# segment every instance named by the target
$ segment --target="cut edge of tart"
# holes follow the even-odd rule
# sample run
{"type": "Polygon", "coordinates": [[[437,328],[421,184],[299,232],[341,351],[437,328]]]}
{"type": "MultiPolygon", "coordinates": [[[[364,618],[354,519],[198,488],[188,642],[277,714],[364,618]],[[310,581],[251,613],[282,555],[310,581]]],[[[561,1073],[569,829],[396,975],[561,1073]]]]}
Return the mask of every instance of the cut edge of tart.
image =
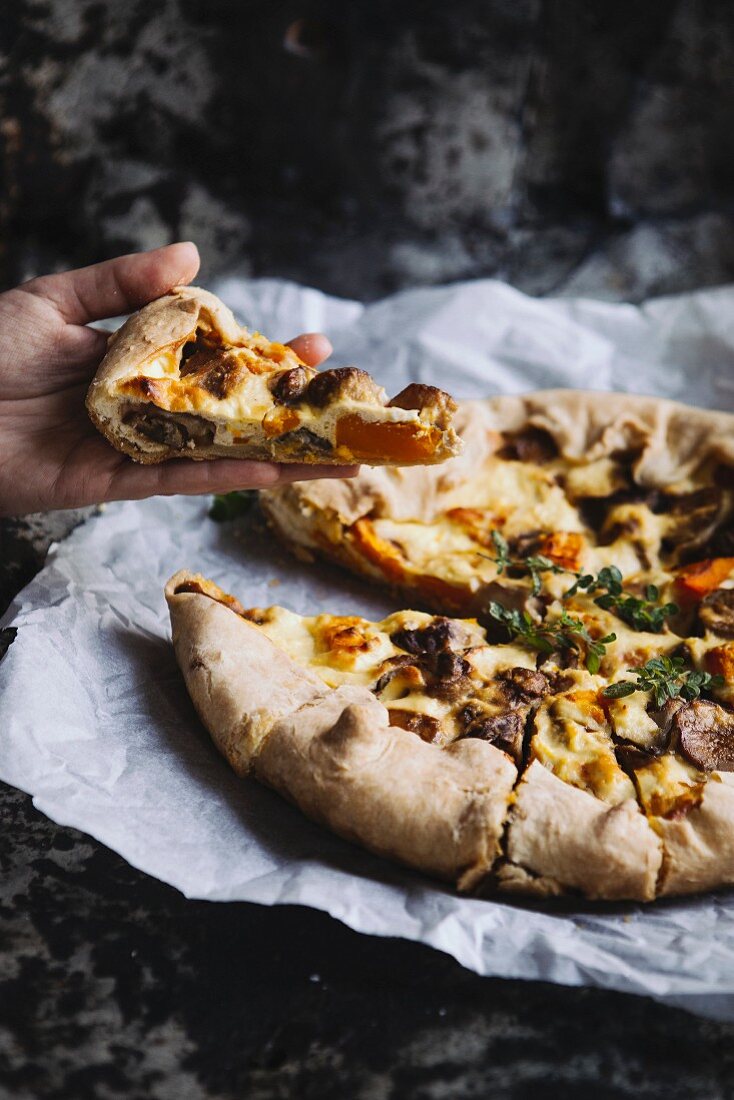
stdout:
{"type": "Polygon", "coordinates": [[[318,371],[306,365],[292,349],[239,326],[230,310],[214,295],[195,287],[179,287],[133,314],[109,340],[108,350],[90,386],[85,403],[93,423],[116,448],[141,463],[155,463],[174,458],[241,458],[324,465],[403,465],[440,463],[459,452],[462,447],[451,423],[456,406],[449,395],[434,387],[412,383],[388,402],[385,392],[366,372],[352,366],[318,371]]]}

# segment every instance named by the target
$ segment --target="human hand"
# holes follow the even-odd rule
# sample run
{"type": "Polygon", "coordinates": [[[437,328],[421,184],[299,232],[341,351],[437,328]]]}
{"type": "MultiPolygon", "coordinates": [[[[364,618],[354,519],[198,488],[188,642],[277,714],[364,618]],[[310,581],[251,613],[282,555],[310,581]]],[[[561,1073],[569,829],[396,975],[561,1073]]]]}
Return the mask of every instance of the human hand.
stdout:
{"type": "MultiPolygon", "coordinates": [[[[195,245],[183,242],[150,252],[129,255],[70,272],[38,278],[0,295],[0,515],[14,515],[122,499],[138,499],[155,495],[223,493],[238,489],[267,488],[306,478],[348,476],[355,468],[322,467],[228,459],[201,461],[183,460],[151,466],[138,465],[112,448],[91,424],[84,405],[85,392],[106,349],[107,334],[87,327],[90,322],[133,311],[194,278],[200,263],[195,245]]],[[[328,339],[319,333],[296,337],[290,345],[307,364],[317,366],[332,352],[328,339]]]]}

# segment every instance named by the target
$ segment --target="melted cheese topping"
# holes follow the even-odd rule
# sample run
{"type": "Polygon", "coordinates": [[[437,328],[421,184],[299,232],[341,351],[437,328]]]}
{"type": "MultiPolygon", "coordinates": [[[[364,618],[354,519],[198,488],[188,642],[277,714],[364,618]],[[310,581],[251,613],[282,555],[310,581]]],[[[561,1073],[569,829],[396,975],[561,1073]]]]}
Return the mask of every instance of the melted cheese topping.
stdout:
{"type": "Polygon", "coordinates": [[[707,776],[673,753],[666,753],[648,764],[634,770],[641,803],[646,812],[653,820],[657,817],[674,818],[684,815],[687,811],[700,803],[707,776]]]}
{"type": "Polygon", "coordinates": [[[657,742],[660,732],[658,725],[649,715],[650,698],[648,693],[637,692],[633,695],[622,698],[607,700],[606,707],[615,735],[627,742],[642,749],[653,748],[657,742]]]}
{"type": "MultiPolygon", "coordinates": [[[[488,645],[485,632],[474,620],[458,621],[454,650],[463,655],[471,674],[456,692],[435,691],[419,657],[399,646],[400,632],[423,630],[436,622],[434,615],[418,612],[398,612],[375,624],[357,616],[322,615],[304,618],[278,606],[248,611],[244,614],[297,663],[316,672],[330,688],[351,684],[370,688],[390,711],[392,722],[409,726],[414,718],[433,720],[430,739],[444,745],[464,733],[461,717],[465,707],[473,706],[479,716],[486,718],[516,711],[523,721],[529,706],[509,702],[501,687],[502,676],[510,670],[536,670],[537,654],[518,644],[488,645]]],[[[582,670],[569,670],[563,675],[575,685],[570,689],[532,705],[537,707],[531,733],[530,759],[537,759],[563,780],[613,805],[635,796],[635,785],[616,760],[613,732],[641,746],[652,742],[657,727],[645,711],[646,697],[638,695],[609,703],[608,712],[601,704],[600,692],[605,681],[582,670]]]]}
{"type": "Polygon", "coordinates": [[[541,706],[535,717],[534,732],[530,746],[531,759],[537,759],[567,783],[589,792],[604,801],[615,804],[635,797],[634,785],[618,763],[615,755],[610,726],[600,705],[598,693],[601,685],[593,686],[594,681],[589,677],[588,686],[559,695],[541,706]]]}
{"type": "Polygon", "coordinates": [[[371,688],[385,671],[388,659],[405,652],[392,642],[390,635],[400,629],[419,629],[433,622],[435,617],[425,613],[415,612],[396,613],[380,623],[373,623],[355,616],[322,615],[313,617],[302,617],[279,606],[274,606],[264,610],[254,609],[246,613],[274,643],[280,647],[297,663],[316,672],[329,687],[336,687],[348,683],[371,688]]]}
{"type": "Polygon", "coordinates": [[[428,430],[431,425],[422,423],[419,410],[387,406],[384,390],[379,390],[374,400],[357,400],[347,397],[338,397],[324,408],[313,407],[304,402],[292,407],[279,405],[275,402],[270,386],[275,376],[303,364],[293,350],[283,345],[268,342],[254,334],[253,341],[260,340],[262,347],[229,347],[222,350],[223,360],[234,381],[218,393],[216,386],[208,387],[196,373],[180,375],[181,348],[160,352],[140,367],[138,377],[122,379],[118,386],[119,393],[148,403],[166,412],[202,415],[215,426],[214,444],[235,445],[241,436],[248,441],[262,433],[269,438],[302,428],[322,437],[333,446],[337,444],[337,419],[354,415],[366,423],[404,424],[428,430]]]}
{"type": "Polygon", "coordinates": [[[530,652],[516,645],[488,646],[484,629],[473,620],[454,621],[455,636],[451,648],[466,660],[469,672],[456,690],[441,691],[422,667],[422,657],[401,647],[394,639],[398,632],[422,630],[436,623],[436,617],[426,613],[411,611],[394,613],[381,622],[373,623],[359,617],[326,615],[303,617],[277,606],[264,609],[251,609],[244,614],[298,664],[312,670],[331,688],[350,684],[368,687],[387,706],[394,722],[398,714],[424,716],[435,719],[440,728],[431,739],[445,744],[462,734],[461,711],[471,702],[480,703],[483,717],[507,712],[513,707],[497,688],[496,677],[514,668],[535,669],[535,658],[530,652]]]}

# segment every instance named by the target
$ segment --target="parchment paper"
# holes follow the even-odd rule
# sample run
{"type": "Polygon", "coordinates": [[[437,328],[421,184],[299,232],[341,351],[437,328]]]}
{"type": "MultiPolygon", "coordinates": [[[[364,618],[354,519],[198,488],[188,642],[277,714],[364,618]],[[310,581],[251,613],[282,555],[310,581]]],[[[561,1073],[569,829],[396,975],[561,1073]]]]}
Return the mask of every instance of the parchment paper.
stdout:
{"type": "MultiPolygon", "coordinates": [[[[461,898],[414,873],[398,869],[333,837],[256,783],[238,780],[214,751],[198,723],[173,658],[161,588],[173,570],[186,566],[202,571],[250,605],[281,603],[299,612],[385,614],[395,606],[387,598],[331,569],[297,564],[248,518],[222,527],[207,519],[207,500],[177,498],[111,505],[52,551],[45,569],[20,595],[4,620],[20,629],[0,668],[0,778],[32,794],[36,807],[57,822],[77,827],[97,838],[138,867],[195,898],[305,904],[327,911],[358,931],[416,939],[445,951],[478,973],[604,987],[654,996],[707,1015],[734,1019],[734,892],[642,906],[549,908],[461,898]]],[[[656,301],[639,308],[591,302],[532,300],[497,282],[485,281],[404,293],[366,307],[277,281],[225,282],[218,289],[244,321],[278,339],[317,328],[329,332],[335,345],[335,365],[353,362],[370,370],[393,394],[411,379],[443,385],[460,398],[558,385],[657,393],[716,408],[734,409],[734,287],[656,301]]]]}

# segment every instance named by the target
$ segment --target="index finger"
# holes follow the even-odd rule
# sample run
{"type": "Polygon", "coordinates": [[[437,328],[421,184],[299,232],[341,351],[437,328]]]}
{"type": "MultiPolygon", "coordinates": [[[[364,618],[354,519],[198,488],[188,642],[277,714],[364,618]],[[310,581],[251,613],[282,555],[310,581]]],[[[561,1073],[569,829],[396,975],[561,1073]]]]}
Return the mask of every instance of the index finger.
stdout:
{"type": "Polygon", "coordinates": [[[321,333],[307,333],[298,336],[287,343],[296,353],[303,362],[312,367],[316,367],[331,355],[333,349],[331,343],[327,337],[321,333]]]}

